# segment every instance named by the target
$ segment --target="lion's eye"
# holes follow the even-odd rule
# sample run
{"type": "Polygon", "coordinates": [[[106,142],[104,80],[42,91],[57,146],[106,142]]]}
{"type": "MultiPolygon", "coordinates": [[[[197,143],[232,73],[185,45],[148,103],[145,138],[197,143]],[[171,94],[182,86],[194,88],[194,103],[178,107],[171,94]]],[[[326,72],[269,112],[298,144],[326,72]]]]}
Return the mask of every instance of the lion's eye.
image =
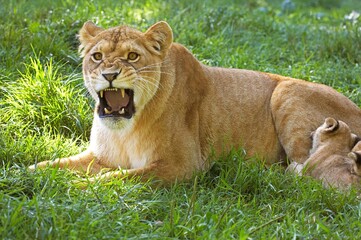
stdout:
{"type": "Polygon", "coordinates": [[[94,52],[96,53],[92,54],[93,59],[97,61],[98,61],[102,60],[103,56],[102,53],[98,52],[94,52]]]}
{"type": "Polygon", "coordinates": [[[134,52],[130,52],[128,55],[128,60],[133,61],[134,61],[138,60],[139,56],[140,55],[134,52]]]}

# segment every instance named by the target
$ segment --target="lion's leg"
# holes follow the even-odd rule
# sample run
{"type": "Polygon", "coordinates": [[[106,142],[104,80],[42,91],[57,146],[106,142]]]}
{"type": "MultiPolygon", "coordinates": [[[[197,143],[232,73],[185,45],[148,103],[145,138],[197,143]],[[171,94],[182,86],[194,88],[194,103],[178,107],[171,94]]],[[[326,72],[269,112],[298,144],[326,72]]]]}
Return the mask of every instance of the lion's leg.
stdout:
{"type": "Polygon", "coordinates": [[[283,102],[284,104],[279,108],[275,110],[273,114],[274,118],[275,125],[278,138],[285,152],[287,157],[290,162],[304,163],[308,159],[310,150],[312,146],[312,142],[311,133],[323,122],[324,118],[313,115],[309,112],[307,116],[303,114],[302,110],[307,112],[307,107],[302,108],[297,106],[297,104],[287,104],[287,102],[283,102]]]}
{"type": "Polygon", "coordinates": [[[311,134],[319,125],[323,123],[325,116],[328,117],[326,106],[323,109],[318,106],[323,104],[321,101],[317,102],[312,102],[311,98],[315,95],[321,96],[322,95],[320,90],[311,88],[306,91],[300,91],[299,88],[302,89],[306,87],[302,86],[298,86],[298,82],[288,82],[280,83],[275,90],[271,99],[271,106],[272,114],[278,138],[289,160],[299,163],[303,163],[307,160],[312,144],[311,134]],[[320,111],[324,111],[323,115],[320,111]]]}
{"type": "Polygon", "coordinates": [[[45,161],[29,166],[30,171],[31,170],[35,170],[37,168],[44,168],[48,166],[51,167],[58,167],[64,169],[68,169],[89,173],[99,173],[102,168],[102,166],[98,163],[97,162],[95,157],[91,151],[87,150],[77,155],[72,156],[67,158],[63,158],[57,159],[53,161],[45,161]]]}
{"type": "Polygon", "coordinates": [[[311,133],[314,129],[312,122],[308,122],[308,125],[298,125],[296,122],[294,126],[291,124],[286,124],[282,127],[279,127],[279,131],[278,133],[279,139],[290,162],[304,163],[308,159],[310,150],[312,146],[311,133]]]}
{"type": "Polygon", "coordinates": [[[197,170],[192,166],[182,166],[178,164],[173,164],[166,160],[158,160],[153,162],[142,168],[130,169],[124,169],[112,170],[94,177],[86,179],[83,183],[93,183],[98,181],[103,182],[108,182],[114,179],[125,179],[136,178],[143,182],[147,182],[149,180],[155,180],[158,184],[165,185],[176,182],[177,180],[181,180],[179,181],[190,179],[197,170]]]}

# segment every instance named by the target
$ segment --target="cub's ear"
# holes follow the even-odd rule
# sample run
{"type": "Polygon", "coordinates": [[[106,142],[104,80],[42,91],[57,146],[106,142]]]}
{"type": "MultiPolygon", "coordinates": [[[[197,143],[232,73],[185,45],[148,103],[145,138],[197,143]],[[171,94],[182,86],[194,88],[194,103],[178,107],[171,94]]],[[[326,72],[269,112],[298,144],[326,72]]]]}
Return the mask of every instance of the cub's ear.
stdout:
{"type": "Polygon", "coordinates": [[[173,41],[173,35],[171,27],[164,21],[160,21],[152,26],[145,32],[145,36],[149,41],[151,45],[152,50],[161,55],[165,55],[165,54],[173,41]]]}
{"type": "Polygon", "coordinates": [[[353,147],[352,151],[361,151],[361,138],[355,134],[352,133],[351,135],[353,142],[353,147]]]}
{"type": "Polygon", "coordinates": [[[104,29],[97,26],[92,22],[90,21],[86,21],[83,26],[80,30],[78,35],[80,43],[79,50],[80,51],[82,56],[84,55],[84,49],[91,41],[94,37],[104,30],[104,29]]]}
{"type": "Polygon", "coordinates": [[[348,152],[348,157],[352,159],[356,162],[356,164],[361,166],[361,156],[360,152],[350,152],[349,154],[348,152]]]}
{"type": "Polygon", "coordinates": [[[326,118],[324,124],[325,127],[324,131],[327,132],[331,132],[329,133],[337,131],[339,129],[339,125],[340,125],[338,121],[336,119],[329,117],[330,118],[326,118]]]}
{"type": "Polygon", "coordinates": [[[353,170],[357,175],[361,176],[361,154],[358,152],[350,152],[348,155],[348,157],[354,160],[355,164],[353,168],[353,170]]]}

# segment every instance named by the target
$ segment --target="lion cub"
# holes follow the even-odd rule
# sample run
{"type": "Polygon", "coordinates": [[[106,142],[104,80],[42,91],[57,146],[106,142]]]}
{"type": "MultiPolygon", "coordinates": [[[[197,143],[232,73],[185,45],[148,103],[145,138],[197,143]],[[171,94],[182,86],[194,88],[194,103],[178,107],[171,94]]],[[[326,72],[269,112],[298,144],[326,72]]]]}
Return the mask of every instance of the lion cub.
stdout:
{"type": "Polygon", "coordinates": [[[309,157],[304,164],[298,164],[294,162],[290,164],[286,171],[290,171],[300,176],[305,175],[311,176],[315,178],[320,179],[325,187],[336,187],[344,190],[352,185],[360,185],[361,181],[361,143],[356,135],[351,133],[349,126],[344,122],[335,120],[334,118],[326,118],[323,124],[319,127],[311,134],[313,141],[309,157]]]}

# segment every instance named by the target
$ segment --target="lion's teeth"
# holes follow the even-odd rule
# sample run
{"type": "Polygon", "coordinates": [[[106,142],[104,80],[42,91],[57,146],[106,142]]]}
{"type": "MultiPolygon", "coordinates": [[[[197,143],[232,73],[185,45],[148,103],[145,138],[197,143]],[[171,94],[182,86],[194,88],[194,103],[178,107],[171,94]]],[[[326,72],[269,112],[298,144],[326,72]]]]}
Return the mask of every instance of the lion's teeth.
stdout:
{"type": "Polygon", "coordinates": [[[125,109],[123,107],[118,113],[120,114],[124,114],[125,113],[125,109]]]}
{"type": "Polygon", "coordinates": [[[121,89],[121,94],[123,99],[125,96],[125,89],[121,89]]]}
{"type": "Polygon", "coordinates": [[[110,114],[112,112],[110,111],[106,108],[104,108],[105,115],[106,114],[110,114]]]}
{"type": "Polygon", "coordinates": [[[103,91],[100,91],[100,97],[103,98],[103,91]]]}

